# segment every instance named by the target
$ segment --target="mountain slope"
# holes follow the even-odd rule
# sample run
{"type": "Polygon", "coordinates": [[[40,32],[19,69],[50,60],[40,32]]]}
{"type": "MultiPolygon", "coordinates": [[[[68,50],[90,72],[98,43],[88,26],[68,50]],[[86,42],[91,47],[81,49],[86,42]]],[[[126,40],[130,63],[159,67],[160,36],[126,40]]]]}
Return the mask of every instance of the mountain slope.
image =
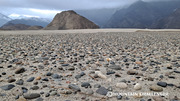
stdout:
{"type": "Polygon", "coordinates": [[[0,13],[0,27],[6,23],[11,20],[10,18],[0,13]]]}
{"type": "Polygon", "coordinates": [[[154,28],[158,28],[169,29],[179,29],[180,27],[180,8],[178,9],[176,9],[173,13],[166,17],[158,21],[154,26],[154,28]]]}
{"type": "Polygon", "coordinates": [[[56,14],[56,15],[51,23],[49,24],[48,25],[45,29],[48,30],[54,30],[69,29],[90,29],[99,28],[98,26],[89,20],[82,16],[81,16],[75,12],[71,10],[69,11],[64,11],[60,13],[56,14]]]}
{"type": "Polygon", "coordinates": [[[17,24],[9,23],[4,25],[0,28],[6,30],[25,30],[29,28],[31,26],[23,24],[17,24]]]}
{"type": "Polygon", "coordinates": [[[18,24],[23,24],[33,26],[43,26],[43,27],[47,26],[50,22],[50,20],[41,18],[30,17],[32,18],[28,18],[16,19],[12,20],[6,23],[9,24],[7,23],[18,24]]]}
{"type": "Polygon", "coordinates": [[[123,9],[121,9],[115,12],[115,13],[106,24],[105,27],[110,28],[152,28],[152,25],[161,19],[167,16],[171,13],[172,13],[174,9],[175,9],[180,6],[180,1],[164,1],[148,2],[144,2],[140,0],[141,1],[136,2],[128,7],[123,9]]]}
{"type": "Polygon", "coordinates": [[[96,24],[100,26],[101,27],[105,26],[104,25],[110,18],[115,12],[117,8],[104,8],[102,9],[98,9],[84,10],[75,10],[77,13],[83,16],[92,21],[96,24]]]}

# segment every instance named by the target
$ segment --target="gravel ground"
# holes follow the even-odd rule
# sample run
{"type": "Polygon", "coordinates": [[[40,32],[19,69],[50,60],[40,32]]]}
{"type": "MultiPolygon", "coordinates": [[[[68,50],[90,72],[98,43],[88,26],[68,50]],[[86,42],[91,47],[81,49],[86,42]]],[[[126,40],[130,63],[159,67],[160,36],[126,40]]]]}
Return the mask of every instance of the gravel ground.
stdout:
{"type": "Polygon", "coordinates": [[[128,28],[122,32],[118,32],[121,30],[86,30],[64,31],[0,31],[0,97],[1,101],[77,101],[114,101],[118,100],[123,101],[176,101],[180,100],[179,92],[180,94],[180,32],[168,30],[168,32],[158,31],[137,30],[133,29],[128,31],[128,28]],[[151,96],[156,93],[157,96],[151,96]],[[152,94],[146,96],[147,93],[152,94]]]}

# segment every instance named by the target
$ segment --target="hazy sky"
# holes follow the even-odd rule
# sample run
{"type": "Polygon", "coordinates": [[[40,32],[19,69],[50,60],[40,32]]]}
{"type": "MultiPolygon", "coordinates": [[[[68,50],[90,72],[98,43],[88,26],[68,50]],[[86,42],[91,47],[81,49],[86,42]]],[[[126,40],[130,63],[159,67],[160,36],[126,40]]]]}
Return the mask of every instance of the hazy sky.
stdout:
{"type": "MultiPolygon", "coordinates": [[[[68,10],[83,9],[90,9],[105,8],[109,8],[120,7],[131,4],[132,3],[137,1],[139,0],[0,0],[0,13],[2,13],[9,16],[9,17],[14,18],[21,16],[32,17],[30,16],[39,17],[48,18],[52,18],[55,14],[64,10],[68,10]]],[[[142,0],[145,1],[158,1],[156,0],[142,0]]],[[[160,1],[164,1],[166,0],[162,0],[160,1]]]]}

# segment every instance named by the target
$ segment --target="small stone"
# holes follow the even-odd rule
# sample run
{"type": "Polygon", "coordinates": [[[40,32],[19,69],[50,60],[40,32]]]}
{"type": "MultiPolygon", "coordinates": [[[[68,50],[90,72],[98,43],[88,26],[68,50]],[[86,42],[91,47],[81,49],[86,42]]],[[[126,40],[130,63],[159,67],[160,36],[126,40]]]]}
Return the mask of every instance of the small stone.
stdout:
{"type": "Polygon", "coordinates": [[[101,95],[105,95],[109,92],[108,91],[105,87],[100,87],[100,88],[96,90],[96,94],[97,93],[101,95]]]}
{"type": "Polygon", "coordinates": [[[142,87],[141,84],[137,83],[134,87],[135,90],[139,90],[143,88],[142,87]]]}
{"type": "Polygon", "coordinates": [[[60,66],[69,66],[69,64],[63,64],[60,66]]]}
{"type": "Polygon", "coordinates": [[[75,78],[77,79],[81,78],[81,75],[76,75],[75,78]]]}
{"type": "Polygon", "coordinates": [[[116,87],[123,89],[126,89],[127,88],[127,84],[123,82],[119,83],[118,84],[117,82],[116,87]]]}
{"type": "Polygon", "coordinates": [[[95,71],[95,75],[96,73],[100,78],[104,79],[108,78],[100,71],[95,71]]]}
{"type": "Polygon", "coordinates": [[[141,70],[142,71],[147,71],[148,67],[146,67],[141,70]]]}
{"type": "Polygon", "coordinates": [[[163,91],[163,88],[159,86],[155,85],[152,85],[150,88],[150,90],[154,91],[159,92],[163,91]]]}
{"type": "Polygon", "coordinates": [[[29,90],[25,87],[22,87],[22,89],[23,93],[27,93],[28,91],[29,90]]]}
{"type": "Polygon", "coordinates": [[[6,72],[2,72],[2,75],[6,75],[6,72]]]}
{"type": "Polygon", "coordinates": [[[36,101],[43,101],[44,99],[40,97],[35,100],[36,101]]]}
{"type": "Polygon", "coordinates": [[[113,91],[113,90],[112,86],[111,86],[106,89],[109,91],[113,91]]]}
{"type": "Polygon", "coordinates": [[[40,88],[38,86],[34,86],[29,89],[36,90],[40,88]]]}
{"type": "Polygon", "coordinates": [[[91,87],[90,83],[86,82],[83,82],[81,85],[81,87],[85,87],[86,88],[91,87]]]}
{"type": "Polygon", "coordinates": [[[117,65],[112,65],[108,67],[111,69],[117,70],[121,70],[121,67],[117,65]]]}
{"type": "Polygon", "coordinates": [[[16,100],[17,101],[28,101],[24,98],[22,97],[16,100]]]}
{"type": "Polygon", "coordinates": [[[126,74],[131,75],[137,75],[138,74],[136,70],[130,70],[126,72],[128,73],[126,74]]]}
{"type": "Polygon", "coordinates": [[[100,88],[102,86],[98,84],[96,84],[95,83],[94,88],[100,88]]]}
{"type": "Polygon", "coordinates": [[[54,79],[58,79],[62,77],[63,76],[61,76],[57,74],[53,74],[52,76],[54,79]]]}
{"type": "Polygon", "coordinates": [[[167,85],[167,83],[165,82],[158,82],[157,85],[162,87],[166,87],[167,85]]]}
{"type": "Polygon", "coordinates": [[[134,63],[138,64],[142,64],[142,62],[141,61],[137,61],[134,63]]]}
{"type": "Polygon", "coordinates": [[[53,73],[49,72],[45,75],[47,76],[51,76],[52,74],[53,73]]]}
{"type": "Polygon", "coordinates": [[[44,78],[44,79],[41,80],[43,81],[49,81],[48,78],[44,78]]]}
{"type": "Polygon", "coordinates": [[[88,89],[86,92],[86,94],[90,95],[94,94],[94,91],[92,89],[88,89]]]}
{"type": "Polygon", "coordinates": [[[15,82],[17,80],[13,78],[10,79],[9,78],[7,82],[10,83],[15,82]]]}
{"type": "Polygon", "coordinates": [[[81,91],[81,90],[77,85],[73,84],[69,84],[68,88],[69,86],[69,88],[74,90],[77,91],[81,91]]]}
{"type": "Polygon", "coordinates": [[[86,75],[83,71],[82,73],[81,71],[80,76],[82,76],[86,75]]]}
{"type": "Polygon", "coordinates": [[[40,80],[41,78],[39,75],[37,78],[36,76],[36,80],[40,80]]]}
{"type": "Polygon", "coordinates": [[[15,70],[15,74],[19,74],[25,72],[25,68],[19,68],[15,70]]]}
{"type": "Polygon", "coordinates": [[[106,73],[106,75],[110,75],[116,73],[114,71],[110,71],[106,73]]]}
{"type": "Polygon", "coordinates": [[[40,94],[36,93],[31,93],[27,94],[24,94],[24,98],[29,99],[34,99],[40,97],[40,94]]]}
{"type": "Polygon", "coordinates": [[[173,72],[178,73],[180,74],[180,71],[175,70],[175,71],[173,72]]]}
{"type": "Polygon", "coordinates": [[[57,95],[57,91],[53,91],[49,94],[52,96],[53,96],[57,95]]]}
{"type": "Polygon", "coordinates": [[[45,93],[45,97],[49,97],[50,95],[50,93],[47,93],[46,95],[45,93]]]}
{"type": "Polygon", "coordinates": [[[17,80],[16,83],[18,85],[23,85],[24,81],[21,79],[19,80],[17,80]]]}
{"type": "Polygon", "coordinates": [[[162,97],[158,96],[153,96],[152,99],[153,97],[154,101],[165,101],[162,97]]]}
{"type": "Polygon", "coordinates": [[[116,100],[121,100],[122,98],[121,94],[120,96],[119,94],[116,98],[118,99],[116,100]]]}
{"type": "Polygon", "coordinates": [[[0,88],[6,91],[9,90],[10,90],[16,86],[12,84],[8,84],[8,85],[1,86],[0,88]]]}
{"type": "Polygon", "coordinates": [[[35,78],[36,77],[31,77],[26,81],[28,82],[32,82],[35,78]]]}

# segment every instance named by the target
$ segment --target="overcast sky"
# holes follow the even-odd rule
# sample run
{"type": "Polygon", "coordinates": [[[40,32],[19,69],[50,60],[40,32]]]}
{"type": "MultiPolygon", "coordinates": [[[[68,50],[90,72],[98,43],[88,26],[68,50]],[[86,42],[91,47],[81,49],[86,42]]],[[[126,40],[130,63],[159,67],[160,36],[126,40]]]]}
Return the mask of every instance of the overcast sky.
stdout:
{"type": "MultiPolygon", "coordinates": [[[[137,1],[139,0],[0,0],[0,13],[2,13],[9,16],[9,17],[14,18],[21,16],[32,17],[37,17],[50,18],[54,17],[55,14],[64,10],[68,10],[83,9],[89,9],[106,8],[111,8],[120,7],[131,4],[132,3],[137,1]]],[[[142,0],[145,1],[158,1],[156,0],[142,0]]],[[[162,0],[160,1],[164,1],[166,0],[162,0]]]]}

